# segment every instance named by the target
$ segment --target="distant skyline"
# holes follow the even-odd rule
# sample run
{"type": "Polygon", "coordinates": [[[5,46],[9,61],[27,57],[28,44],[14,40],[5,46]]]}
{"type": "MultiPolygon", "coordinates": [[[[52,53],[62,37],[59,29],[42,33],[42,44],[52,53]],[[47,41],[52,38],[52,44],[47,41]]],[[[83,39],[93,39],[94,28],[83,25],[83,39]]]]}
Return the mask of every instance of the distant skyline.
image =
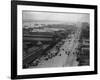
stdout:
{"type": "Polygon", "coordinates": [[[60,23],[65,22],[74,22],[72,23],[77,22],[88,22],[89,23],[90,22],[90,18],[89,14],[83,13],[66,13],[68,12],[64,13],[50,12],[40,12],[26,11],[24,9],[22,16],[23,21],[44,21],[48,22],[46,21],[50,22],[48,21],[55,22],[62,22],[60,23]]]}

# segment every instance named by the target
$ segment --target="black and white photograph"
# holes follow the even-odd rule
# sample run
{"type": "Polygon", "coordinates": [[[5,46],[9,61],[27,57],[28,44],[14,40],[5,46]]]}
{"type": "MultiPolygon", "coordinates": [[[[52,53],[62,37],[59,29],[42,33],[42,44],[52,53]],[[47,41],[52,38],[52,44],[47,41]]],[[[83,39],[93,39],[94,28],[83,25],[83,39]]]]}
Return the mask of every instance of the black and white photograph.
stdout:
{"type": "Polygon", "coordinates": [[[80,75],[97,74],[97,34],[96,36],[97,28],[97,6],[89,5],[68,4],[39,2],[23,1],[12,1],[11,12],[12,10],[12,23],[11,27],[12,35],[11,42],[12,42],[11,63],[11,75],[12,79],[30,78],[51,77],[65,76],[80,75]]]}
{"type": "Polygon", "coordinates": [[[70,13],[66,12],[64,13],[54,12],[50,12],[34,11],[23,10],[22,13],[22,17],[23,39],[23,67],[24,69],[31,68],[40,68],[59,67],[64,67],[83,66],[89,66],[90,62],[90,35],[90,15],[87,13],[70,13]]]}

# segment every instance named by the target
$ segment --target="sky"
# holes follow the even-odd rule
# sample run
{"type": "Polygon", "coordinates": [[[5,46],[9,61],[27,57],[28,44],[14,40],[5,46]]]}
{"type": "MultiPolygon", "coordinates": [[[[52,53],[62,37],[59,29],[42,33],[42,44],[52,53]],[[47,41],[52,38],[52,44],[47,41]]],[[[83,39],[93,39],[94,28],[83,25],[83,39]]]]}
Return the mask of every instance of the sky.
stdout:
{"type": "Polygon", "coordinates": [[[89,14],[83,13],[66,13],[68,12],[64,13],[50,12],[41,12],[27,11],[23,11],[22,15],[23,17],[22,16],[24,22],[25,21],[30,21],[28,20],[33,21],[55,21],[68,22],[89,22],[89,14]]]}

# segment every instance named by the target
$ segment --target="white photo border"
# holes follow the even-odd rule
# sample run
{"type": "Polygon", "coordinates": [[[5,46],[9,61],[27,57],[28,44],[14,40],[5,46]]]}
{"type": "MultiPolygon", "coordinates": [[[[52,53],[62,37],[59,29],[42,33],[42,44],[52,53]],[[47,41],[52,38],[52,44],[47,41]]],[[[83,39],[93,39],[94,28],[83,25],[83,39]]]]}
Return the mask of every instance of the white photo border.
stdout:
{"type": "Polygon", "coordinates": [[[95,27],[94,20],[95,20],[94,17],[94,11],[93,9],[73,8],[69,8],[65,7],[67,8],[60,7],[62,8],[58,7],[54,7],[40,6],[35,6],[31,5],[33,6],[27,5],[17,5],[17,35],[18,33],[17,38],[17,45],[18,43],[17,50],[17,75],[24,75],[37,74],[41,74],[54,73],[58,73],[67,72],[65,73],[70,72],[75,72],[94,71],[94,37],[95,39],[94,34],[94,25],[95,27]],[[90,66],[84,66],[70,67],[66,67],[60,68],[62,67],[54,68],[39,68],[27,69],[23,69],[22,66],[22,10],[28,10],[43,11],[47,11],[62,12],[70,12],[74,13],[72,12],[79,13],[86,13],[90,14],[90,66]]]}

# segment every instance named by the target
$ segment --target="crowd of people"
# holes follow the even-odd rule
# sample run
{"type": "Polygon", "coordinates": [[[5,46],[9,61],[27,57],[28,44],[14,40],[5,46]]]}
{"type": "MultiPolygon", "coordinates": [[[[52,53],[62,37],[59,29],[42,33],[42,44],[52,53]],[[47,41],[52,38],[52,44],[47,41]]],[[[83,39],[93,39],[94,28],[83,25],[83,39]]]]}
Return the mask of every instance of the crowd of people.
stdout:
{"type": "MultiPolygon", "coordinates": [[[[60,48],[64,43],[63,39],[62,41],[58,42],[53,48],[47,51],[45,55],[42,55],[42,57],[39,57],[32,62],[31,65],[32,66],[36,66],[42,63],[40,62],[43,61],[48,61],[48,60],[53,58],[53,57],[57,56],[60,50],[60,48]]],[[[59,56],[61,56],[60,54],[59,56]]]]}

